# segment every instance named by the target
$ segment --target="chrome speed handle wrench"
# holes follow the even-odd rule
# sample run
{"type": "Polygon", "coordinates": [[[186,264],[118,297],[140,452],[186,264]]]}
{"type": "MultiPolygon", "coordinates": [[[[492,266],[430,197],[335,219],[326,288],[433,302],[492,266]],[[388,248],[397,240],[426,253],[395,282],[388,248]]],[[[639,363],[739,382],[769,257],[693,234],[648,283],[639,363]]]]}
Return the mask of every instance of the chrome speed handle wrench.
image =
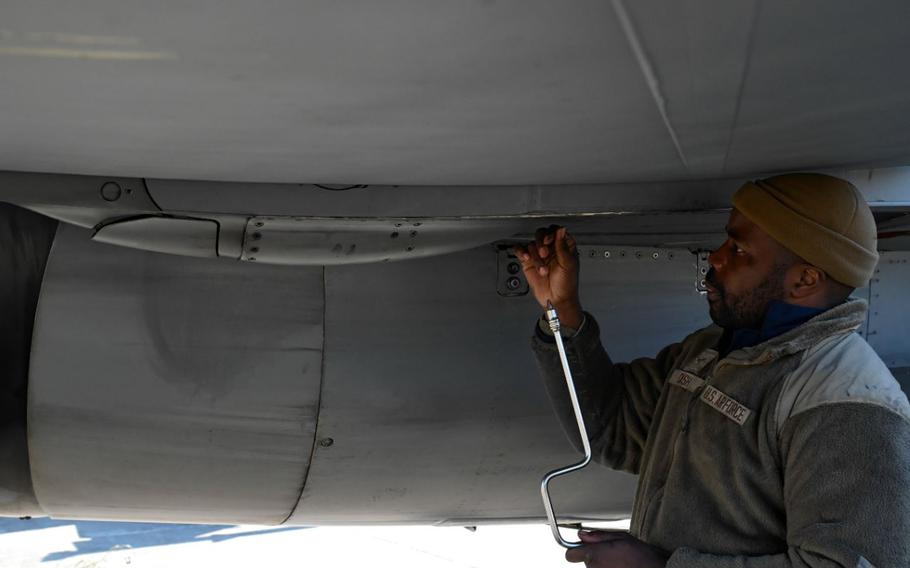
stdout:
{"type": "Polygon", "coordinates": [[[575,464],[549,472],[543,478],[541,482],[541,493],[551,529],[554,537],[559,544],[566,548],[575,548],[581,546],[583,542],[573,542],[565,540],[562,536],[554,511],[548,488],[550,481],[555,478],[581,469],[591,462],[592,454],[590,444],[576,392],[563,341],[560,332],[560,323],[557,312],[552,304],[548,299],[546,315],[549,326],[554,335],[562,367],[583,446],[585,455],[583,460],[575,464]]]}

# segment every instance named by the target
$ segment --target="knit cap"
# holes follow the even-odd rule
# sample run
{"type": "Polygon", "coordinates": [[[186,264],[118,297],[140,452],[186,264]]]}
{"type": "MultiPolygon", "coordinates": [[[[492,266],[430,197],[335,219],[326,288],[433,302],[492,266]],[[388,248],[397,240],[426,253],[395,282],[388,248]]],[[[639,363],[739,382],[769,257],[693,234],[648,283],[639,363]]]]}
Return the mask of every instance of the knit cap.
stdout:
{"type": "Polygon", "coordinates": [[[855,288],[865,287],[871,277],[879,258],[877,251],[877,229],[872,213],[859,191],[849,182],[832,176],[814,173],[792,173],[746,183],[733,196],[733,206],[783,246],[813,265],[823,270],[834,280],[855,288]]]}

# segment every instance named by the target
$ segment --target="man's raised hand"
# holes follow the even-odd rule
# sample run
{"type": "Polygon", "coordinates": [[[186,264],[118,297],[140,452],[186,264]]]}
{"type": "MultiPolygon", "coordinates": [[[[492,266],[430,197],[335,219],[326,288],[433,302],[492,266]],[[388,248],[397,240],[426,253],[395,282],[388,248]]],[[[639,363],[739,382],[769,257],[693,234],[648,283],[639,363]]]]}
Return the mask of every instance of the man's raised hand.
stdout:
{"type": "Polygon", "coordinates": [[[542,307],[546,307],[547,301],[551,301],[558,311],[562,324],[569,327],[578,327],[583,319],[578,290],[578,280],[579,266],[576,241],[565,228],[553,225],[548,228],[538,229],[535,235],[535,241],[524,247],[515,247],[514,252],[522,265],[523,271],[535,298],[542,307]]]}

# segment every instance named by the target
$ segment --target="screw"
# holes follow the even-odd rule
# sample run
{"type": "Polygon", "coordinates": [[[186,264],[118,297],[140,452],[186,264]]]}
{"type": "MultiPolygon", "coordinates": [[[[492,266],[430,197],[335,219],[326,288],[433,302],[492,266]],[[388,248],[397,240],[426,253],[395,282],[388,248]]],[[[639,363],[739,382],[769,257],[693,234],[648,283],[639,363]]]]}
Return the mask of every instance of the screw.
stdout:
{"type": "Polygon", "coordinates": [[[319,441],[319,445],[324,448],[328,448],[334,444],[334,440],[330,437],[325,437],[327,438],[324,438],[319,441]]]}
{"type": "Polygon", "coordinates": [[[395,223],[395,227],[401,227],[402,225],[402,223],[395,223]]]}
{"type": "Polygon", "coordinates": [[[259,221],[255,223],[256,228],[257,227],[263,227],[264,225],[265,224],[261,221],[259,221]]]}
{"type": "Polygon", "coordinates": [[[107,182],[100,188],[100,194],[102,199],[108,202],[113,202],[118,200],[122,194],[122,190],[118,183],[112,182],[107,182]]]}
{"type": "Polygon", "coordinates": [[[417,231],[411,231],[410,234],[411,237],[417,237],[418,233],[417,231]]]}
{"type": "Polygon", "coordinates": [[[506,287],[510,290],[516,290],[520,288],[521,284],[520,278],[515,277],[511,277],[506,282],[506,287]]]}
{"type": "Polygon", "coordinates": [[[517,274],[520,270],[520,266],[518,263],[512,262],[507,265],[507,270],[509,274],[517,274]]]}
{"type": "Polygon", "coordinates": [[[259,240],[262,238],[262,234],[258,232],[256,232],[252,234],[252,239],[255,240],[259,240]]]}
{"type": "Polygon", "coordinates": [[[250,252],[254,253],[258,253],[260,249],[257,247],[251,247],[250,250],[250,252]]]}
{"type": "Polygon", "coordinates": [[[412,246],[408,246],[406,250],[409,252],[413,251],[414,249],[414,247],[412,246]]]}
{"type": "Polygon", "coordinates": [[[392,233],[391,232],[390,238],[392,238],[394,239],[399,237],[399,233],[397,231],[392,233]]]}

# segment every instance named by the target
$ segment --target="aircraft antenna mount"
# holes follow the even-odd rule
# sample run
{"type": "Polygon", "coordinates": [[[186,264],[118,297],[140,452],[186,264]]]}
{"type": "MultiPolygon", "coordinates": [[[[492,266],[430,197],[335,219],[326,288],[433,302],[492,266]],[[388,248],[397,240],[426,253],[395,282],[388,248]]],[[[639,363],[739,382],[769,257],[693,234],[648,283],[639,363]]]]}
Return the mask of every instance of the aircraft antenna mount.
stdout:
{"type": "Polygon", "coordinates": [[[549,326],[554,335],[567,386],[583,447],[585,455],[583,460],[575,464],[551,471],[544,476],[541,482],[541,493],[552,533],[558,544],[566,548],[577,548],[585,543],[567,541],[562,535],[553,507],[548,488],[550,482],[555,478],[581,469],[590,463],[592,456],[590,443],[576,392],[563,341],[560,332],[561,326],[557,311],[548,299],[546,315],[549,326]]]}

